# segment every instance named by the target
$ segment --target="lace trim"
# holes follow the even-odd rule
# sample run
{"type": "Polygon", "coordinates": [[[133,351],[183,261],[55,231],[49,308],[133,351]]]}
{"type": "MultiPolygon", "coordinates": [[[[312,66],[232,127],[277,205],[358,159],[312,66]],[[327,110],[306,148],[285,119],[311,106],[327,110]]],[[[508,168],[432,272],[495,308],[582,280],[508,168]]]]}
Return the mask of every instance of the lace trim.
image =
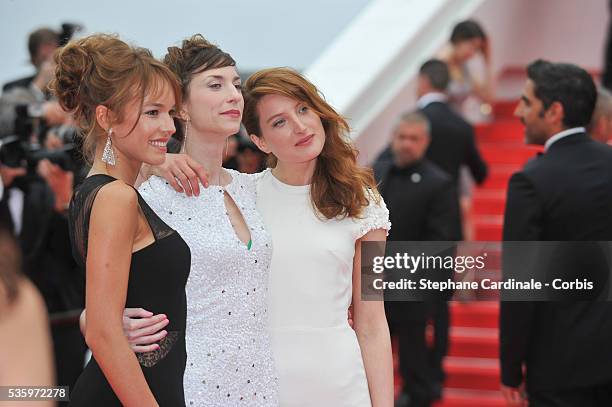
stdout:
{"type": "Polygon", "coordinates": [[[170,331],[166,336],[159,341],[159,349],[150,352],[142,353],[136,353],[136,356],[140,364],[145,367],[151,367],[157,364],[161,360],[165,358],[179,338],[179,331],[170,331]]]}

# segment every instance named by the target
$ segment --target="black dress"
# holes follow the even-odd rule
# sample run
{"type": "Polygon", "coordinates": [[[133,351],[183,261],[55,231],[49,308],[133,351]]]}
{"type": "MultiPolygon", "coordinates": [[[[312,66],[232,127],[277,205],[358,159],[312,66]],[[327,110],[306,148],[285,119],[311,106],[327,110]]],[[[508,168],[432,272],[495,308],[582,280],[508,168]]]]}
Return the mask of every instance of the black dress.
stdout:
{"type": "MultiPolygon", "coordinates": [[[[164,223],[152,210],[137,192],[139,205],[155,237],[154,243],[132,254],[127,293],[126,307],[141,307],[157,314],[167,314],[169,321],[167,327],[168,335],[159,342],[160,348],[156,351],[136,354],[148,385],[160,406],[184,406],[183,377],[186,361],[185,335],[186,321],[186,299],[185,288],[190,268],[190,250],[180,235],[164,223]]],[[[76,190],[69,209],[70,230],[73,253],[78,263],[84,268],[87,253],[89,222],[92,206],[99,190],[116,179],[106,175],[99,174],[88,177],[76,190]]],[[[79,378],[70,396],[72,406],[122,406],[105,377],[94,357],[90,361],[79,378]]]]}

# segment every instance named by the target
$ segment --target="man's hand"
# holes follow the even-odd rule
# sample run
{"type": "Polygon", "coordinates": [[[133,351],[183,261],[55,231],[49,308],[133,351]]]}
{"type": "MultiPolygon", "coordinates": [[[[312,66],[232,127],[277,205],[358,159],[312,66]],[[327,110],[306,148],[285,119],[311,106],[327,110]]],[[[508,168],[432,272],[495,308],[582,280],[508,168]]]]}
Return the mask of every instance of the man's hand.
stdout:
{"type": "Polygon", "coordinates": [[[58,166],[45,159],[38,162],[37,172],[47,183],[51,188],[55,196],[55,210],[58,212],[64,212],[67,208],[73,193],[73,183],[74,175],[72,172],[63,170],[58,166]]]}
{"type": "Polygon", "coordinates": [[[501,386],[501,390],[504,397],[508,406],[519,406],[524,407],[528,406],[527,395],[525,391],[524,384],[522,384],[518,387],[509,387],[502,384],[501,386]]]}
{"type": "Polygon", "coordinates": [[[16,167],[16,168],[5,166],[0,164],[0,175],[2,183],[5,188],[11,185],[15,178],[26,175],[26,169],[21,167],[16,167]]]}
{"type": "Polygon", "coordinates": [[[60,149],[65,146],[61,138],[55,132],[51,131],[49,131],[45,139],[44,144],[45,148],[49,150],[56,150],[60,149]]]}

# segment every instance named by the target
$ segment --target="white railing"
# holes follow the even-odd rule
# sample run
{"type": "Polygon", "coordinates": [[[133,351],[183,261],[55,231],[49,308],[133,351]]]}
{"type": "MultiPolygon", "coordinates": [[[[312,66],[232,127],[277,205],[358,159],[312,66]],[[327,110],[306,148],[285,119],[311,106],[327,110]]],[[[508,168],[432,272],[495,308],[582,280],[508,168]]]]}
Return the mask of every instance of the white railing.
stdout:
{"type": "Polygon", "coordinates": [[[450,28],[457,22],[470,16],[484,0],[373,0],[304,73],[322,90],[327,100],[349,119],[353,129],[352,136],[361,152],[360,162],[369,163],[386,142],[386,136],[395,117],[407,108],[406,102],[414,103],[414,88],[411,84],[421,63],[432,56],[448,39],[450,28]]]}

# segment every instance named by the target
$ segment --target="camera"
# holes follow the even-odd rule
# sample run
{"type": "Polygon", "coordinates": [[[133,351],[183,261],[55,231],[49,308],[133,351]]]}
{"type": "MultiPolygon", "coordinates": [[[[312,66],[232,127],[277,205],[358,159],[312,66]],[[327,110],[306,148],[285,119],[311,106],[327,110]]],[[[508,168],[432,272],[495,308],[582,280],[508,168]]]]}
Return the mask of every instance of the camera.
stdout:
{"type": "Polygon", "coordinates": [[[77,146],[75,144],[76,134],[76,130],[70,130],[72,134],[64,136],[65,143],[62,148],[51,150],[43,148],[37,143],[32,143],[26,138],[13,135],[0,139],[0,164],[9,167],[22,167],[27,169],[28,176],[36,173],[36,169],[38,164],[41,160],[46,159],[62,168],[65,171],[77,172],[81,165],[77,146]]]}

